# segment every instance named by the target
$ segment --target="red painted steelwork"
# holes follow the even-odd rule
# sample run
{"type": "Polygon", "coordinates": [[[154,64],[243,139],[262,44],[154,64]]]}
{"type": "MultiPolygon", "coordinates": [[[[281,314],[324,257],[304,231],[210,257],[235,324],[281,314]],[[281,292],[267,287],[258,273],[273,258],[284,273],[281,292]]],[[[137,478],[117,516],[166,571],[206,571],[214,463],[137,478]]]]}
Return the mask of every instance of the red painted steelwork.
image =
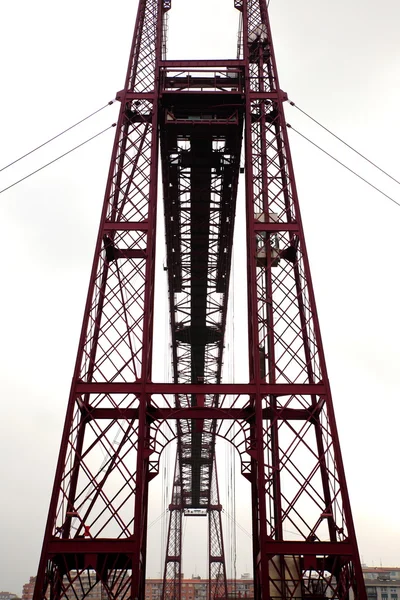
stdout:
{"type": "Polygon", "coordinates": [[[174,475],[171,503],[169,507],[170,515],[163,577],[162,600],[181,600],[182,560],[182,527],[183,511],[181,473],[179,461],[179,453],[177,453],[174,475]]]}
{"type": "Polygon", "coordinates": [[[245,153],[249,319],[250,377],[257,389],[250,401],[256,415],[250,430],[251,479],[253,496],[253,544],[255,591],[256,598],[313,597],[366,597],[333,411],[294,178],[283,108],[286,97],[279,86],[266,2],[260,0],[243,1],[243,56],[245,63],[245,153]],[[320,407],[314,415],[298,422],[278,418],[276,410],[304,408],[304,396],[294,394],[284,399],[272,393],[265,396],[260,388],[265,381],[271,385],[300,383],[309,387],[308,398],[311,406],[320,407]],[[323,397],[310,390],[318,382],[323,382],[325,390],[323,397]],[[277,416],[263,420],[265,407],[277,416]],[[290,530],[297,534],[292,542],[290,530]]]}
{"type": "Polygon", "coordinates": [[[151,399],[143,387],[151,381],[154,290],[155,227],[156,220],[158,153],[158,81],[155,77],[161,59],[163,3],[158,0],[140,0],[125,86],[120,95],[121,106],[105,196],[77,358],[34,595],[35,599],[70,597],[76,593],[83,597],[101,583],[110,598],[143,598],[146,551],[147,492],[149,480],[149,425],[146,411],[151,399]],[[115,417],[122,409],[137,409],[137,419],[99,421],[90,417],[89,407],[112,409],[115,417]],[[117,396],[106,388],[111,383],[126,383],[132,381],[138,382],[141,393],[137,395],[126,393],[117,396]],[[78,391],[78,385],[94,383],[107,386],[96,397],[87,390],[78,391]],[[92,573],[89,588],[82,589],[79,583],[85,571],[92,573]],[[138,100],[130,101],[129,94],[138,95],[138,100]]]}
{"type": "Polygon", "coordinates": [[[209,573],[208,600],[215,600],[224,598],[228,598],[224,545],[222,531],[222,523],[221,516],[222,506],[220,502],[217,473],[217,468],[215,459],[214,458],[213,470],[211,479],[210,502],[208,509],[208,553],[209,573]]]}
{"type": "Polygon", "coordinates": [[[340,450],[304,238],[283,109],[286,94],[279,88],[266,0],[233,0],[242,18],[240,58],[230,60],[165,60],[165,14],[170,8],[169,0],[140,0],[125,86],[118,94],[121,105],[81,335],[33,600],[83,599],[102,585],[102,597],[111,600],[144,600],[149,482],[158,474],[161,452],[170,441],[178,440],[164,578],[164,600],[181,600],[182,520],[185,511],[207,511],[209,526],[208,560],[211,598],[227,597],[226,576],[215,454],[216,439],[223,438],[238,450],[243,476],[251,483],[254,581],[256,600],[347,598],[366,600],[364,585],[340,450]],[[249,364],[250,381],[242,384],[222,383],[221,374],[229,289],[236,200],[242,139],[245,153],[245,173],[249,364]],[[159,141],[161,149],[173,363],[173,383],[152,383],[156,208],[159,141]]]}

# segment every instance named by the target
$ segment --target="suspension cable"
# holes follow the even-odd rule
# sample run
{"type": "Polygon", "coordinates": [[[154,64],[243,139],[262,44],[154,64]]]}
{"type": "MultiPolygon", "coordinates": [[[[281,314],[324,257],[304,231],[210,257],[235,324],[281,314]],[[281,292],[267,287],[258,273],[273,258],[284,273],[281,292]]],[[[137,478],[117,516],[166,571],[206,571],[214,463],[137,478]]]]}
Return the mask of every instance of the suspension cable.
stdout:
{"type": "MultiPolygon", "coordinates": [[[[234,521],[236,525],[248,538],[252,539],[252,534],[246,529],[237,521],[234,518],[227,510],[223,508],[222,511],[233,523],[234,521]]],[[[286,533],[287,533],[301,537],[301,533],[285,529],[282,530],[286,533]]]]}
{"type": "Polygon", "coordinates": [[[252,534],[248,531],[237,521],[234,518],[225,508],[222,508],[222,512],[227,515],[227,516],[244,534],[250,538],[252,538],[252,534]]]}
{"type": "Polygon", "coordinates": [[[398,180],[376,164],[360,152],[337,135],[306,112],[296,105],[293,101],[289,101],[289,104],[294,107],[303,114],[335,138],[355,153],[377,169],[395,182],[400,185],[400,181],[398,180]]]}
{"type": "Polygon", "coordinates": [[[306,136],[287,123],[287,127],[289,128],[303,138],[332,159],[364,182],[396,205],[400,207],[400,203],[393,198],[384,192],[379,188],[370,182],[332,155],[325,150],[306,136]]]}
{"type": "Polygon", "coordinates": [[[0,173],[20,161],[43,147],[77,126],[90,118],[103,110],[108,106],[112,105],[116,100],[111,100],[105,105],[99,109],[90,114],[73,125],[69,127],[35,148],[16,159],[0,169],[0,173]]]}
{"type": "Polygon", "coordinates": [[[0,194],[8,190],[37,173],[59,160],[64,157],[101,135],[112,128],[116,126],[116,123],[113,124],[96,134],[80,144],[74,147],[68,151],[49,162],[20,179],[0,191],[0,194]]]}
{"type": "Polygon", "coordinates": [[[148,531],[151,528],[165,516],[165,510],[163,510],[148,526],[148,531]]]}

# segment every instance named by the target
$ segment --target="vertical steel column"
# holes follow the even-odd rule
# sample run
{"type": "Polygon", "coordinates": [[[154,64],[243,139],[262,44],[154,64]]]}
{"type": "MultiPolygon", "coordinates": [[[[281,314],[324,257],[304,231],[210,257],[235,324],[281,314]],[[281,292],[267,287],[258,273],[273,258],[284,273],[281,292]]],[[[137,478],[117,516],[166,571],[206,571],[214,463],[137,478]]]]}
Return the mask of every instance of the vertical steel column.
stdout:
{"type": "Polygon", "coordinates": [[[236,6],[243,12],[243,54],[245,62],[246,100],[245,126],[249,343],[250,379],[256,385],[252,401],[254,413],[250,429],[249,447],[253,501],[253,536],[255,592],[257,598],[302,598],[331,597],[346,598],[352,593],[359,598],[366,598],[327,375],[293,172],[283,106],[286,96],[279,87],[267,8],[265,0],[248,0],[236,6]],[[278,389],[280,384],[289,384],[290,393],[268,393],[268,385],[278,389]],[[315,393],[314,385],[323,383],[320,395],[315,393]],[[298,391],[297,384],[303,384],[302,393],[298,391]]]}
{"type": "Polygon", "coordinates": [[[225,557],[222,529],[222,523],[221,516],[222,506],[220,502],[216,461],[214,457],[213,466],[213,470],[211,478],[210,503],[208,509],[208,535],[209,565],[209,573],[208,596],[209,600],[226,599],[228,598],[225,557]]]}
{"type": "Polygon", "coordinates": [[[182,494],[181,471],[179,461],[179,453],[177,453],[175,465],[173,486],[171,502],[169,509],[170,513],[167,540],[166,554],[164,566],[163,584],[161,600],[181,600],[181,595],[182,533],[182,523],[183,511],[182,494]]]}
{"type": "Polygon", "coordinates": [[[252,131],[252,106],[251,101],[252,85],[250,67],[250,50],[248,42],[249,32],[253,30],[255,20],[252,14],[252,3],[244,1],[242,6],[243,14],[243,55],[245,63],[245,94],[246,98],[245,115],[245,170],[246,204],[247,256],[248,298],[249,371],[251,381],[256,384],[257,393],[251,398],[255,413],[255,417],[252,423],[250,445],[251,467],[253,542],[253,564],[255,597],[260,598],[266,598],[268,593],[267,566],[267,558],[262,551],[262,543],[266,536],[267,511],[264,490],[264,467],[262,413],[262,398],[259,387],[264,374],[260,364],[260,346],[258,332],[258,314],[256,278],[256,260],[257,250],[256,237],[254,231],[254,177],[260,174],[265,183],[266,173],[259,169],[260,173],[255,173],[253,166],[253,144],[261,145],[261,136],[255,137],[252,131]]]}
{"type": "Polygon", "coordinates": [[[103,598],[136,598],[144,595],[148,482],[149,436],[146,412],[148,401],[145,385],[151,377],[158,152],[158,64],[161,57],[163,5],[162,0],[140,0],[124,90],[117,95],[121,105],[99,230],[74,374],[34,595],[36,600],[76,595],[83,598],[98,585],[102,587],[103,598]],[[142,393],[115,395],[110,389],[111,383],[141,381],[142,393]],[[137,410],[137,420],[123,416],[126,408],[137,410]],[[96,393],[87,391],[90,384],[97,384],[96,393]]]}

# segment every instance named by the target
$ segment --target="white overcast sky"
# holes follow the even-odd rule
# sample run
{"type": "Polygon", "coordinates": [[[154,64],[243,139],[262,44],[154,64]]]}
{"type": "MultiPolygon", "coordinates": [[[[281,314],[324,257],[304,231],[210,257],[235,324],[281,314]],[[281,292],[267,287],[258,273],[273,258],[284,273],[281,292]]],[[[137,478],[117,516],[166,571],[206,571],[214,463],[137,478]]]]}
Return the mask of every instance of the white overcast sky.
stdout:
{"type": "MultiPolygon", "coordinates": [[[[62,429],[114,133],[107,134],[0,196],[1,210],[0,379],[1,407],[0,436],[0,589],[20,594],[24,583],[36,570],[62,429]]],[[[400,565],[399,464],[400,412],[399,235],[400,209],[292,133],[292,150],[323,337],[361,556],[367,564],[400,565]]],[[[398,144],[400,133],[400,6],[398,0],[271,0],[271,17],[281,85],[293,101],[399,179],[398,144]]],[[[136,0],[71,0],[66,3],[43,0],[21,0],[3,6],[0,27],[0,52],[1,58],[0,167],[112,100],[123,84],[137,5],[136,0]]],[[[235,57],[237,19],[232,0],[172,0],[169,48],[171,57],[235,57]]],[[[112,123],[117,117],[117,104],[51,145],[0,174],[0,190],[112,123]]],[[[286,120],[400,202],[400,187],[358,160],[288,105],[286,120]]],[[[159,576],[161,560],[154,529],[149,576],[159,576]]],[[[244,505],[249,497],[238,495],[237,519],[246,531],[251,527],[244,505]]],[[[238,573],[250,569],[249,555],[238,550],[238,573]]],[[[184,564],[185,575],[204,570],[195,559],[184,564]]],[[[164,258],[158,253],[158,269],[164,258]]]]}

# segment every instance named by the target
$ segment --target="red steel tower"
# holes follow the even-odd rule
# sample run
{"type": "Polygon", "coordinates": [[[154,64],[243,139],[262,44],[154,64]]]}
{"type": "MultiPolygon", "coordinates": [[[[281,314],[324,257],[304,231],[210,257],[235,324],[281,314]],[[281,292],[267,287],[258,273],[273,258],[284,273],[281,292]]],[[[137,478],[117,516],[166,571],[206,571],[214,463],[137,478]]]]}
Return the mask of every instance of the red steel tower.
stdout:
{"type": "Polygon", "coordinates": [[[297,197],[283,108],[286,95],[279,87],[266,0],[233,0],[240,17],[240,55],[234,60],[167,60],[165,53],[165,20],[170,0],[140,0],[125,85],[117,97],[121,105],[77,357],[35,589],[35,600],[86,597],[99,585],[108,599],[144,599],[149,481],[158,474],[160,453],[171,440],[178,440],[165,571],[164,599],[180,599],[181,531],[182,514],[208,514],[210,597],[227,597],[215,451],[218,436],[233,444],[240,456],[242,475],[251,483],[254,581],[256,600],[277,599],[366,598],[334,416],[297,197]],[[245,158],[245,175],[249,382],[224,384],[221,378],[237,192],[242,144],[245,158]],[[157,186],[159,162],[162,170],[172,344],[173,382],[152,382],[157,186]]]}

